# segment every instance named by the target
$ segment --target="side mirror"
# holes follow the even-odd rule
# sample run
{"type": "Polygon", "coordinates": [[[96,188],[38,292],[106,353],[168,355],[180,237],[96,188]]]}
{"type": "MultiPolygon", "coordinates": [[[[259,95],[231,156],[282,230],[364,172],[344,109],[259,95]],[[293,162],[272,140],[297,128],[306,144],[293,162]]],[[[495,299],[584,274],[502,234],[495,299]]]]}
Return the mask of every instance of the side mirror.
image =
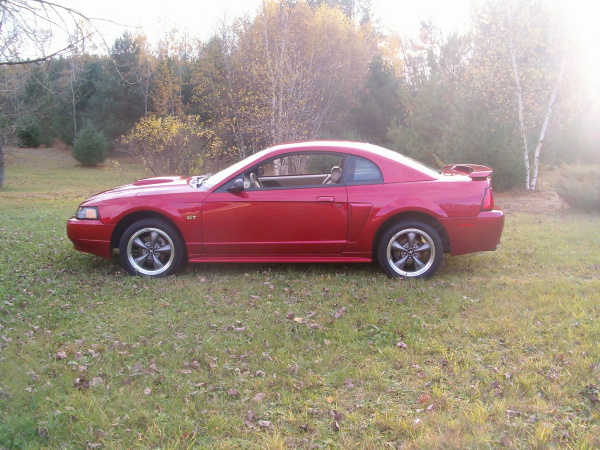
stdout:
{"type": "Polygon", "coordinates": [[[244,180],[241,178],[239,178],[234,181],[233,185],[232,185],[226,189],[228,192],[232,193],[236,193],[244,191],[244,180]]]}

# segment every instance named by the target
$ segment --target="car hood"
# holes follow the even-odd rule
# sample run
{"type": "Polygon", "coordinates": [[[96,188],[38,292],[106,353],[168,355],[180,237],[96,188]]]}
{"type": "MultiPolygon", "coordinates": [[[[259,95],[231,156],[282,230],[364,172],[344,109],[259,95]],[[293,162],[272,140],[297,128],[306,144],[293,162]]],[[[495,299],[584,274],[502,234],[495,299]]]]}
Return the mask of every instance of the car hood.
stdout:
{"type": "Polygon", "coordinates": [[[189,183],[190,177],[175,176],[173,177],[158,177],[142,179],[130,184],[121,186],[104,191],[97,194],[88,199],[84,204],[92,203],[96,204],[116,199],[146,195],[184,194],[199,193],[199,189],[192,188],[189,183]]]}

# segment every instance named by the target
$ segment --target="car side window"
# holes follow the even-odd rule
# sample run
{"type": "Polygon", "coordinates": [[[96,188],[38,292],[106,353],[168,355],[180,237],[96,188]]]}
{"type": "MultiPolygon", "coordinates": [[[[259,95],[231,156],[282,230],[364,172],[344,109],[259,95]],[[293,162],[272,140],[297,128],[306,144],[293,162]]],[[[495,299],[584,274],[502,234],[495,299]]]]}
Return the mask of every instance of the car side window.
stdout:
{"type": "Polygon", "coordinates": [[[287,154],[270,160],[253,168],[244,175],[250,180],[248,188],[259,189],[266,189],[297,188],[322,185],[342,184],[343,180],[343,154],[331,152],[314,152],[304,153],[287,154]]]}
{"type": "Polygon", "coordinates": [[[347,175],[347,184],[376,184],[383,183],[383,176],[378,166],[373,162],[365,158],[357,156],[353,156],[349,158],[349,163],[348,165],[349,171],[347,175]]]}

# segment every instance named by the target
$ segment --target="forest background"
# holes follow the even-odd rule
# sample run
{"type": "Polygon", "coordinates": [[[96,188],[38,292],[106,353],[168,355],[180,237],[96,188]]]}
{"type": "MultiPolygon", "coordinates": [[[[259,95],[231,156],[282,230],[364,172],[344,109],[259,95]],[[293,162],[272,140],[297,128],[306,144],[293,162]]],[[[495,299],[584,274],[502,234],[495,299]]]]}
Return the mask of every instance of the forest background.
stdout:
{"type": "MultiPolygon", "coordinates": [[[[282,142],[318,138],[353,139],[386,146],[433,166],[465,162],[492,165],[496,190],[520,186],[535,190],[540,165],[568,163],[599,164],[600,113],[597,95],[590,95],[584,52],[571,37],[562,8],[553,1],[525,0],[487,1],[474,7],[469,30],[445,34],[431,22],[423,23],[419,36],[404,36],[381,31],[368,0],[283,0],[264,2],[257,12],[222,23],[208,40],[176,29],[167,32],[156,42],[141,32],[126,31],[111,44],[98,35],[93,21],[68,9],[59,10],[70,34],[68,45],[61,51],[38,59],[25,58],[35,24],[10,12],[38,2],[15,0],[0,4],[2,39],[0,65],[0,128],[4,145],[51,146],[59,141],[72,146],[84,131],[99,133],[113,149],[132,152],[156,174],[212,172],[268,146],[282,142]]],[[[42,46],[46,37],[37,34],[33,42],[42,46]]],[[[3,158],[0,152],[0,188],[3,181],[3,158]]]]}

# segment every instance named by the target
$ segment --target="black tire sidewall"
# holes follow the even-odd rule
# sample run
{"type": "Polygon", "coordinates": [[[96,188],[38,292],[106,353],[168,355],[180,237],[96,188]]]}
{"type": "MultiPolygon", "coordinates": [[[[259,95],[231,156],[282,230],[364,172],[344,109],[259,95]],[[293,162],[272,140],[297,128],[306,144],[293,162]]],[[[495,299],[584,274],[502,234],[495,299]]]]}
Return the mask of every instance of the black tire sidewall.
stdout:
{"type": "Polygon", "coordinates": [[[182,239],[176,228],[167,222],[157,219],[142,219],[131,224],[125,231],[121,237],[119,245],[119,256],[122,265],[129,274],[134,275],[150,277],[163,277],[175,273],[182,265],[184,261],[185,247],[182,239]],[[173,242],[175,255],[172,263],[170,267],[162,273],[154,275],[149,275],[138,272],[131,264],[128,259],[127,250],[128,243],[131,237],[138,231],[144,228],[155,228],[159,229],[169,236],[173,242]]]}
{"type": "Polygon", "coordinates": [[[379,264],[388,275],[395,278],[427,278],[434,274],[439,268],[443,260],[443,244],[439,232],[432,226],[418,220],[404,220],[395,223],[387,228],[379,240],[377,247],[377,259],[379,264]],[[394,235],[403,230],[412,228],[418,229],[429,235],[432,240],[435,247],[435,254],[433,263],[427,271],[417,276],[408,276],[400,274],[390,267],[387,257],[387,248],[390,241],[394,235]]]}

